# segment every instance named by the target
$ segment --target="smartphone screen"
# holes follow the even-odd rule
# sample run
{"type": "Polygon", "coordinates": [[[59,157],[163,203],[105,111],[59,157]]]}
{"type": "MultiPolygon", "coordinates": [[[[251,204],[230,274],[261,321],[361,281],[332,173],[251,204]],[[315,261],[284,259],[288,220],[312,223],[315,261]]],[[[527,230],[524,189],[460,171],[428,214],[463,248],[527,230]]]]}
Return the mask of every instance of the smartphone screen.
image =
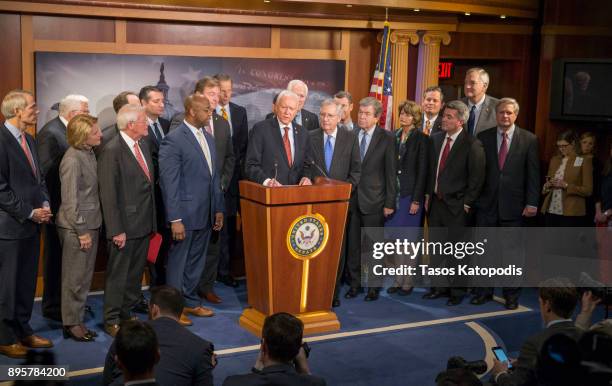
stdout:
{"type": "Polygon", "coordinates": [[[512,368],[512,366],[503,348],[499,347],[495,347],[492,349],[495,356],[500,362],[506,362],[508,365],[508,369],[512,368]]]}

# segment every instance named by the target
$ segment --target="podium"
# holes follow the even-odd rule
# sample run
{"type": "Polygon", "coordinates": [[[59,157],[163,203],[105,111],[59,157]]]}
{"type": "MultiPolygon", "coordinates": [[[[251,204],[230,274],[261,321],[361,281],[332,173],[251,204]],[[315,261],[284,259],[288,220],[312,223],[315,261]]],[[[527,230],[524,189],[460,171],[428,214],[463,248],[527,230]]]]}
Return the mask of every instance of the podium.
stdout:
{"type": "Polygon", "coordinates": [[[331,311],[331,307],[352,184],[318,177],[313,186],[287,186],[270,188],[248,181],[239,181],[241,210],[249,307],[244,310],[239,320],[240,326],[260,337],[265,317],[277,312],[289,312],[303,321],[305,335],[338,330],[341,326],[335,313],[331,311]]]}

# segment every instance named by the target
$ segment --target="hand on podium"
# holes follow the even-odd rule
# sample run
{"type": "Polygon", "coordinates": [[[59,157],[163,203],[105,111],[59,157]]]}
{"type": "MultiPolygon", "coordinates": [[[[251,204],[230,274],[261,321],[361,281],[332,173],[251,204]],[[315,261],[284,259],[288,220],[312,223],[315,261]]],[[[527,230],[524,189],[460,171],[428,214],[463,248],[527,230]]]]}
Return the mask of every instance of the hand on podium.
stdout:
{"type": "Polygon", "coordinates": [[[307,186],[312,185],[312,181],[307,177],[302,177],[302,178],[299,183],[299,186],[307,186]]]}

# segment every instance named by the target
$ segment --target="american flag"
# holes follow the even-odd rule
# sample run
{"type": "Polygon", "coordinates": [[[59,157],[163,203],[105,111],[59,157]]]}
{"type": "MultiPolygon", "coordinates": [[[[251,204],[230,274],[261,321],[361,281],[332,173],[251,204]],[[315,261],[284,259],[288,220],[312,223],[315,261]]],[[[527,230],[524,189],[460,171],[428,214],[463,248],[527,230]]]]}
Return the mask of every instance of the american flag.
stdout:
{"type": "Polygon", "coordinates": [[[383,32],[381,48],[378,63],[374,72],[369,95],[381,101],[383,107],[381,116],[379,121],[379,125],[387,130],[393,130],[392,113],[392,80],[391,75],[392,71],[391,62],[391,48],[389,22],[385,22],[383,32]]]}

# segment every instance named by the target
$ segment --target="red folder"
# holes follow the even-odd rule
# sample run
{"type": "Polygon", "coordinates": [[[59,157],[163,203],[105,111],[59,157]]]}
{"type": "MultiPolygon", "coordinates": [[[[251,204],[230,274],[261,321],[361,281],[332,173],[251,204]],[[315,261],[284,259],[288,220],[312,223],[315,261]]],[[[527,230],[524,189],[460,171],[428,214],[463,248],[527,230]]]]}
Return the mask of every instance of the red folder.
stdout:
{"type": "Polygon", "coordinates": [[[150,237],[147,257],[147,261],[153,264],[156,262],[161,245],[163,239],[162,238],[161,234],[157,233],[152,233],[150,237]]]}

